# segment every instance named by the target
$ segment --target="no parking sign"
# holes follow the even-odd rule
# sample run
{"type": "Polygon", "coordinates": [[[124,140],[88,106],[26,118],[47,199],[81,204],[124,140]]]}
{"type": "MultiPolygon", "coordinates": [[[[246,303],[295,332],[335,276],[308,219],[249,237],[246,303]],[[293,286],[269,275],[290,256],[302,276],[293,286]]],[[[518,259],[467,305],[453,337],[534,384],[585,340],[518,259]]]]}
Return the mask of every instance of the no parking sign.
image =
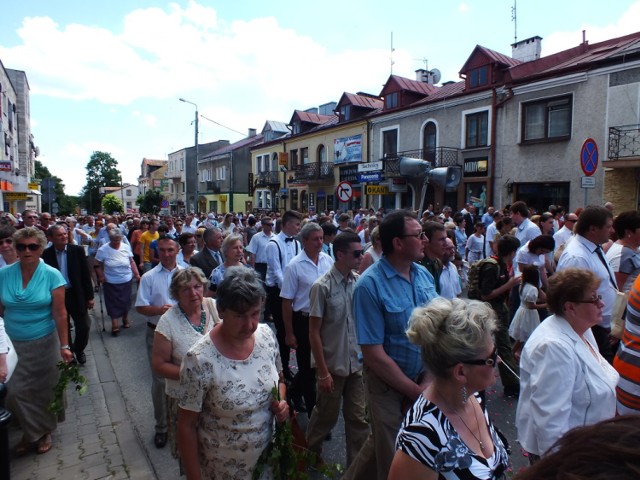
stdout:
{"type": "Polygon", "coordinates": [[[593,139],[589,138],[583,143],[581,150],[580,157],[580,164],[583,171],[586,176],[592,176],[596,172],[598,165],[598,148],[596,143],[593,139]]]}

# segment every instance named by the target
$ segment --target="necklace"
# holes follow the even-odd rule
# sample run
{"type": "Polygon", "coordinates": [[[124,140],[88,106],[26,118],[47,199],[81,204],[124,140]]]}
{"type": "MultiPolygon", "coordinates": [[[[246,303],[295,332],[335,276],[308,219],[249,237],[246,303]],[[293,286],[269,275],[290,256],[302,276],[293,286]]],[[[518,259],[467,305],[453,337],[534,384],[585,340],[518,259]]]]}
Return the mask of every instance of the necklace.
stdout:
{"type": "MultiPolygon", "coordinates": [[[[453,410],[452,411],[461,421],[474,438],[478,443],[483,454],[485,450],[485,445],[481,440],[467,424],[462,417],[457,411],[453,410]]],[[[474,410],[474,414],[476,421],[478,435],[482,435],[481,434],[479,426],[479,421],[477,416],[477,412],[476,407],[472,405],[474,410]]],[[[439,390],[436,390],[441,399],[445,401],[445,397],[441,394],[439,390]]]]}
{"type": "Polygon", "coordinates": [[[181,312],[187,320],[188,322],[195,331],[202,335],[204,333],[204,329],[206,320],[206,314],[202,306],[201,305],[201,310],[200,325],[197,326],[193,324],[189,318],[184,310],[178,305],[181,312]]]}

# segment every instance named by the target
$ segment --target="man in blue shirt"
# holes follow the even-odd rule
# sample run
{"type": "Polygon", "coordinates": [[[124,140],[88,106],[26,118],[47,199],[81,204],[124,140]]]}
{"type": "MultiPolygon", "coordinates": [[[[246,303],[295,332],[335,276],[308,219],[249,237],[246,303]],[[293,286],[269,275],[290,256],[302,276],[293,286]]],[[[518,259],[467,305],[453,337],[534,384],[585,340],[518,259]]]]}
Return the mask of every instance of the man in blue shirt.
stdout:
{"type": "Polygon", "coordinates": [[[378,226],[384,257],[366,270],[354,288],[353,304],[358,340],[362,350],[367,401],[372,425],[372,434],[345,475],[344,479],[360,477],[363,470],[376,472],[379,479],[386,479],[395,451],[395,439],[403,418],[404,410],[418,398],[426,386],[420,384],[418,378],[423,368],[419,347],[410,343],[405,333],[409,319],[414,308],[425,304],[437,296],[433,277],[425,268],[415,262],[422,260],[427,239],[415,215],[409,211],[399,210],[387,215],[378,226]],[[375,451],[374,469],[372,455],[375,451]]]}

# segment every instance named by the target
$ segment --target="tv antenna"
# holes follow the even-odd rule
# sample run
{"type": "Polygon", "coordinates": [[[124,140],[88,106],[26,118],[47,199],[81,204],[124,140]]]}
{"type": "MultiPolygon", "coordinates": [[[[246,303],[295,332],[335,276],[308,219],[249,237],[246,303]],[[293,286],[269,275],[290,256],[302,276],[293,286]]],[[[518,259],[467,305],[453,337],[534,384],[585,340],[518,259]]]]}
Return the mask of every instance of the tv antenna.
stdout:
{"type": "Polygon", "coordinates": [[[391,76],[393,73],[393,66],[395,62],[394,62],[393,58],[393,54],[395,50],[394,46],[393,45],[393,32],[391,32],[390,41],[390,70],[391,76]]]}
{"type": "Polygon", "coordinates": [[[513,6],[511,8],[511,18],[514,23],[514,43],[517,43],[517,0],[514,0],[513,6]]]}
{"type": "Polygon", "coordinates": [[[421,58],[415,58],[412,60],[417,61],[424,63],[424,70],[427,70],[428,72],[428,59],[425,57],[421,58]]]}

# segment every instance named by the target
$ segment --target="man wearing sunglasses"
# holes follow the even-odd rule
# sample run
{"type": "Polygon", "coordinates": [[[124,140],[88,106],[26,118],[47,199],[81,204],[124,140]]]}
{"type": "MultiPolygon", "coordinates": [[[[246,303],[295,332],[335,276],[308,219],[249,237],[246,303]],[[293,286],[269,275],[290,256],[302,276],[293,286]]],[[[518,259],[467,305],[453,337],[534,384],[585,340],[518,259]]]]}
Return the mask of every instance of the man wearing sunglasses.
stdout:
{"type": "Polygon", "coordinates": [[[368,478],[378,478],[386,480],[395,451],[395,441],[407,403],[412,404],[425,388],[418,380],[423,368],[419,347],[410,343],[405,333],[409,319],[414,308],[425,304],[437,296],[433,276],[422,266],[417,263],[423,258],[426,237],[415,214],[405,210],[397,210],[385,216],[378,227],[383,251],[383,258],[367,269],[354,288],[353,305],[358,340],[363,354],[365,383],[372,433],[343,478],[348,479],[361,477],[364,473],[374,471],[368,478]]]}
{"type": "Polygon", "coordinates": [[[342,403],[346,435],[347,459],[347,467],[351,464],[367,438],[370,430],[365,415],[364,385],[362,379],[361,351],[357,343],[354,317],[352,311],[352,293],[358,276],[355,272],[362,261],[363,249],[358,235],[347,231],[337,235],[333,243],[335,262],[329,271],[314,282],[310,290],[309,336],[312,353],[312,367],[316,367],[317,403],[312,413],[307,433],[307,438],[310,450],[317,455],[321,454],[323,441],[336,424],[342,403]]]}

